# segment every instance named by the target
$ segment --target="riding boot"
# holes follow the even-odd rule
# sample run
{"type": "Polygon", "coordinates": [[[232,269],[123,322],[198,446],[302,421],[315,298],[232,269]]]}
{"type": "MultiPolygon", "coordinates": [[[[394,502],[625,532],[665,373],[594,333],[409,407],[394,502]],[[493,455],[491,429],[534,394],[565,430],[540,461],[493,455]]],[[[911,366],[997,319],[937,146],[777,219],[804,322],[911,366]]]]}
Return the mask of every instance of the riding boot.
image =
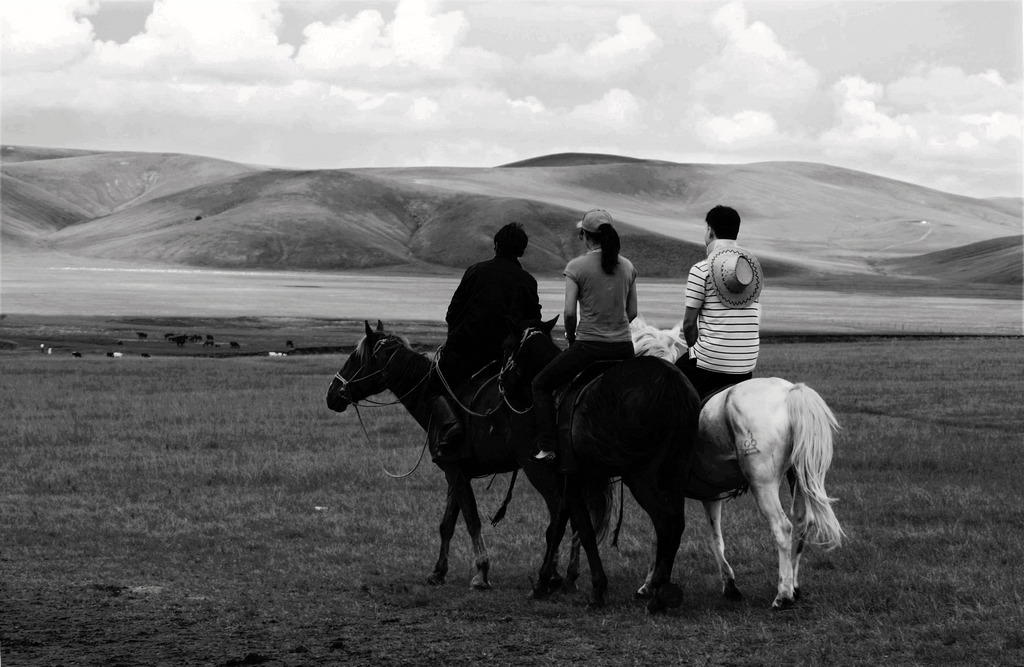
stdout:
{"type": "Polygon", "coordinates": [[[555,460],[558,444],[554,398],[549,392],[534,391],[534,400],[535,423],[537,432],[536,445],[533,456],[534,460],[551,462],[555,460]]]}
{"type": "Polygon", "coordinates": [[[460,456],[464,430],[461,423],[448,401],[447,397],[438,395],[431,400],[431,427],[430,432],[431,452],[435,461],[457,461],[460,456]]]}

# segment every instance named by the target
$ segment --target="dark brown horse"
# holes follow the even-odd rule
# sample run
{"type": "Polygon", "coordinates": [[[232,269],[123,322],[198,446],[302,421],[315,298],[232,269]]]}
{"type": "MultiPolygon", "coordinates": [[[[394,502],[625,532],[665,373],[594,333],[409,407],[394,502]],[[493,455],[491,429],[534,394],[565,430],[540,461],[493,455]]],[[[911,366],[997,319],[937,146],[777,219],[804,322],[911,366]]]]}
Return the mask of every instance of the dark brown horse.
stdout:
{"type": "MultiPolygon", "coordinates": [[[[448,568],[448,551],[459,513],[463,513],[473,544],[476,572],[471,584],[474,589],[489,589],[489,558],[481,532],[481,523],[471,482],[473,478],[517,471],[520,467],[547,503],[551,527],[559,522],[555,519],[562,510],[560,477],[552,467],[532,460],[531,453],[535,431],[532,412],[527,411],[528,393],[515,402],[503,392],[496,377],[473,381],[459,393],[458,400],[472,411],[465,419],[469,455],[457,461],[438,461],[448,483],[447,501],[440,527],[441,544],[439,557],[428,581],[431,585],[444,583],[448,568]]],[[[433,362],[425,356],[411,349],[402,337],[385,332],[379,320],[375,331],[366,322],[366,333],[330,385],[326,398],[328,408],[338,412],[371,396],[390,390],[424,430],[429,430],[431,410],[427,387],[433,362]]],[[[610,488],[588,499],[595,511],[604,513],[610,500],[610,488]]],[[[578,573],[578,562],[570,562],[565,580],[574,581],[578,573]]],[[[562,581],[556,572],[553,577],[555,587],[562,581]]],[[[553,534],[550,526],[547,533],[549,541],[553,534]]]]}
{"type": "MultiPolygon", "coordinates": [[[[683,488],[677,481],[687,477],[698,428],[699,402],[695,390],[679,369],[664,360],[651,357],[637,357],[615,364],[577,392],[571,391],[564,399],[558,416],[563,439],[567,436],[579,469],[566,475],[566,499],[572,524],[587,555],[592,577],[591,606],[602,606],[607,585],[586,500],[592,489],[606,487],[612,477],[620,477],[653,522],[657,541],[654,573],[650,580],[653,596],[647,607],[653,613],[679,604],[681,592],[671,580],[671,572],[685,525],[683,488]]],[[[540,327],[523,328],[517,340],[508,346],[506,366],[520,369],[519,381],[526,384],[561,351],[550,337],[554,319],[540,327]]],[[[547,543],[547,549],[534,590],[535,598],[547,595],[556,570],[558,547],[565,530],[564,514],[547,543]]]]}

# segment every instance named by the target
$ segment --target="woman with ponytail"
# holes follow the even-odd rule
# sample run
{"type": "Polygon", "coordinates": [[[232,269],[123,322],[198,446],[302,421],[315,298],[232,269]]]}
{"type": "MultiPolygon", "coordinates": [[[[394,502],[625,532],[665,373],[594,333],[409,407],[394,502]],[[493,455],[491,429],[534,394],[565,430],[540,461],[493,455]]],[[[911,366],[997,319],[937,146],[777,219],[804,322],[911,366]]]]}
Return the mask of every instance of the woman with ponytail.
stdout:
{"type": "MultiPolygon", "coordinates": [[[[569,347],[547,365],[534,379],[532,389],[538,434],[536,459],[541,460],[555,460],[557,445],[556,416],[553,392],[596,360],[623,360],[635,356],[628,324],[637,316],[636,271],[631,262],[619,254],[620,241],[609,212],[597,209],[587,212],[577,224],[579,238],[585,245],[587,252],[569,262],[564,271],[565,282],[564,320],[565,334],[569,347]]],[[[560,452],[560,467],[568,472],[574,469],[574,462],[567,460],[569,452],[560,452]]]]}

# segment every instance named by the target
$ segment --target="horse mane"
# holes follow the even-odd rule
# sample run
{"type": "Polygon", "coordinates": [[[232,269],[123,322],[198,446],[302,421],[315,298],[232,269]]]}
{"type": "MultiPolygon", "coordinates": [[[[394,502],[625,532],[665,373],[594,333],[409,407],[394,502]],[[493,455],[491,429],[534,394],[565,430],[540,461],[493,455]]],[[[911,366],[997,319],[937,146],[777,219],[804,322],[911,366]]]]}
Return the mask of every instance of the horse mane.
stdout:
{"type": "MultiPolygon", "coordinates": [[[[363,336],[356,345],[354,352],[362,359],[367,359],[372,350],[367,350],[367,336],[363,336]]],[[[398,341],[402,346],[411,350],[411,345],[408,339],[404,336],[398,334],[386,333],[381,340],[393,339],[398,341]]]]}
{"type": "Polygon", "coordinates": [[[673,363],[688,349],[681,334],[682,322],[676,324],[672,329],[664,330],[659,329],[645,321],[642,316],[637,316],[630,324],[630,331],[636,356],[652,356],[664,359],[673,363]]]}

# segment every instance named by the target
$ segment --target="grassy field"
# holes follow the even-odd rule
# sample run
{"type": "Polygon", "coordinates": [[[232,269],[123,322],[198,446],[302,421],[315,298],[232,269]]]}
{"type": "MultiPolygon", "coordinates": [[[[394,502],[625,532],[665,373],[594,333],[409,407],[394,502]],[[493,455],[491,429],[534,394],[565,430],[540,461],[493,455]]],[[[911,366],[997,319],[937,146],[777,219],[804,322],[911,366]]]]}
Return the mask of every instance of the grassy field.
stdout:
{"type": "MultiPolygon", "coordinates": [[[[834,552],[809,551],[801,567],[804,598],[792,612],[771,612],[777,561],[773,544],[751,498],[741,497],[724,508],[726,550],[746,599],[737,604],[721,600],[699,504],[693,503],[674,575],[686,593],[682,608],[651,618],[631,595],[645,574],[649,526],[629,497],[620,548],[602,547],[610,583],[607,609],[586,611],[587,569],[578,590],[539,603],[526,600],[542,553],[544,515],[538,494],[521,481],[506,521],[485,531],[492,557],[492,592],[471,592],[472,550],[460,524],[454,543],[448,585],[436,589],[424,585],[436,556],[444,486],[440,472],[426,461],[411,476],[395,481],[382,471],[405,472],[416,466],[423,435],[398,406],[363,410],[368,439],[354,413],[330,413],[322,400],[331,377],[344,362],[340,355],[214,358],[176,357],[118,359],[0,353],[0,658],[4,665],[408,665],[685,664],[689,665],[1024,664],[1024,633],[1021,622],[1024,545],[1024,487],[1021,483],[1024,388],[1019,338],[951,339],[765,344],[757,373],[804,381],[822,393],[843,425],[827,486],[849,540],[834,552]]],[[[508,477],[476,482],[482,513],[494,513],[508,484],[508,477]]]]}

